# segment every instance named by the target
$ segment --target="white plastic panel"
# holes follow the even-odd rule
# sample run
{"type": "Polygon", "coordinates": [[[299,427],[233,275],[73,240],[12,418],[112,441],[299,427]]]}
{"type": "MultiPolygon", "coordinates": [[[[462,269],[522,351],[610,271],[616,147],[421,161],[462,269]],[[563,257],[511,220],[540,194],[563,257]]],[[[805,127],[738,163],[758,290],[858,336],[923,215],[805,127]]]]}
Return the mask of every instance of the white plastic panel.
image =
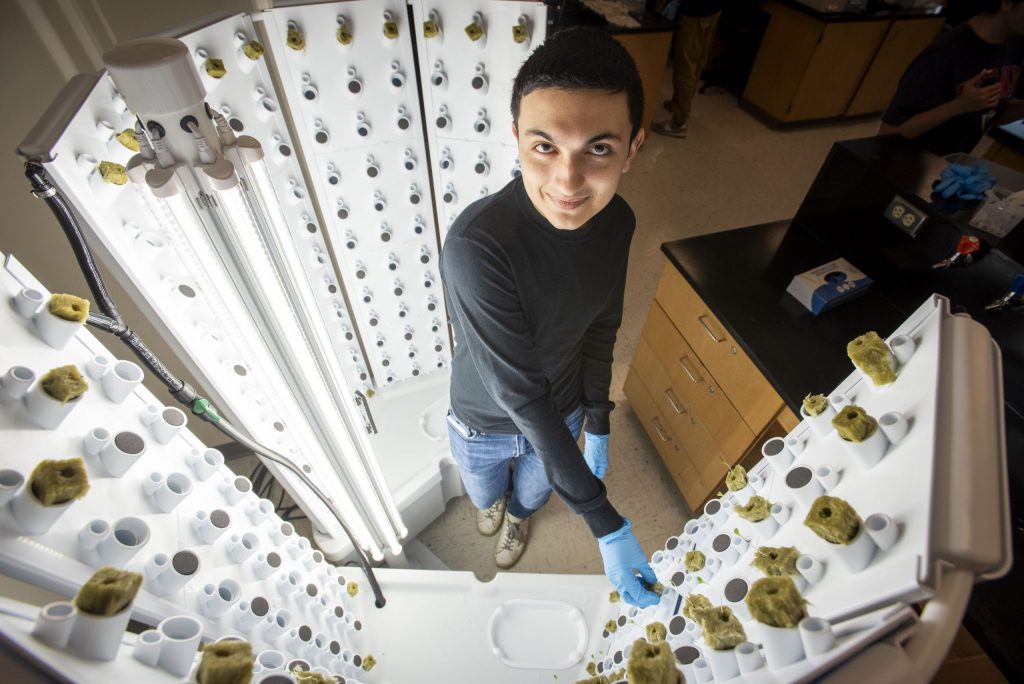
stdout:
{"type": "MultiPolygon", "coordinates": [[[[107,383],[88,376],[90,388],[56,429],[40,429],[23,401],[6,397],[0,405],[0,446],[5,454],[3,466],[19,471],[26,479],[39,460],[82,457],[89,475],[90,489],[84,498],[71,504],[44,533],[30,533],[12,516],[11,505],[0,507],[0,565],[4,573],[69,596],[102,564],[112,562],[112,553],[88,548],[80,539],[81,530],[99,519],[116,528],[116,521],[135,518],[135,536],[146,541],[116,564],[147,575],[135,604],[135,617],[150,624],[175,614],[192,614],[200,619],[207,639],[237,633],[252,641],[255,650],[273,648],[347,674],[359,674],[351,654],[365,654],[367,643],[360,618],[372,604],[372,594],[359,569],[338,571],[276,515],[271,502],[258,500],[245,478],[236,478],[226,466],[198,463],[192,453],[204,453],[206,448],[185,426],[177,431],[145,420],[150,407],[163,408],[161,402],[140,384],[119,402],[113,401],[107,383]],[[86,437],[101,427],[112,437],[131,432],[142,439],[145,448],[121,476],[112,476],[108,454],[89,451],[86,437]],[[155,555],[173,556],[180,551],[192,552],[200,565],[183,587],[169,591],[165,581],[150,573],[155,555]],[[265,597],[270,620],[285,610],[291,616],[281,634],[271,637],[262,622],[247,624],[239,620],[242,602],[265,597]],[[149,494],[145,487],[152,473],[181,482],[182,497],[149,494]],[[216,510],[227,514],[229,524],[215,537],[193,522],[199,512],[209,517],[216,510]],[[236,583],[229,606],[219,616],[204,599],[205,587],[212,586],[214,595],[236,583]],[[306,625],[311,635],[321,634],[324,648],[312,648],[299,638],[299,628],[306,625]],[[353,599],[345,589],[348,581],[357,581],[360,590],[353,599]],[[347,663],[330,653],[331,642],[337,642],[337,654],[350,653],[347,663]],[[280,563],[265,562],[274,553],[280,563]],[[335,608],[341,606],[342,617],[336,617],[335,608]]],[[[25,366],[38,376],[55,367],[74,363],[85,375],[97,356],[116,359],[88,330],[82,329],[59,351],[41,341],[33,324],[7,305],[0,307],[4,339],[0,349],[0,367],[25,366]]],[[[0,275],[0,294],[7,303],[24,287],[39,287],[11,261],[0,275]]]]}
{"type": "Polygon", "coordinates": [[[451,0],[415,0],[411,3],[415,17],[417,49],[423,82],[423,96],[435,189],[435,199],[442,238],[459,212],[477,199],[500,189],[518,173],[518,150],[513,136],[510,103],[512,84],[522,62],[545,39],[547,10],[543,3],[451,0]],[[423,24],[429,19],[441,26],[441,35],[426,38],[423,24]],[[521,21],[525,22],[528,38],[522,42],[514,41],[513,30],[521,21]],[[485,35],[474,41],[465,30],[474,24],[481,27],[485,35]],[[489,168],[483,173],[476,172],[481,156],[489,168]],[[445,158],[453,163],[446,169],[445,158]]]}
{"type": "Polygon", "coordinates": [[[438,267],[438,246],[430,199],[430,189],[411,36],[405,4],[397,0],[382,2],[359,1],[278,8],[263,15],[291,112],[351,300],[358,313],[359,326],[377,384],[385,386],[447,367],[451,358],[438,267]],[[303,48],[288,44],[289,27],[302,36],[303,48]],[[342,21],[352,37],[347,46],[337,40],[342,21]],[[398,37],[388,39],[384,34],[385,20],[395,23],[398,37]]]}

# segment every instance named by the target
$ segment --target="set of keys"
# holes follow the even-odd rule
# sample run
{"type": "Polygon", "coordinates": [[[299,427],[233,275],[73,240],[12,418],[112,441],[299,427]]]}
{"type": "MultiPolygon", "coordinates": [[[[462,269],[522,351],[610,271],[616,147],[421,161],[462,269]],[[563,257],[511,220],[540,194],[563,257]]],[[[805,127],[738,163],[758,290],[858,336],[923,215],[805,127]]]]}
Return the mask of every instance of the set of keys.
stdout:
{"type": "Polygon", "coordinates": [[[1024,304],[1024,273],[1015,275],[1012,281],[1010,289],[1004,296],[985,306],[985,311],[1000,310],[1011,306],[1024,304]]]}
{"type": "Polygon", "coordinates": [[[964,265],[972,263],[974,259],[974,254],[979,251],[981,244],[979,238],[969,235],[964,235],[960,239],[957,245],[955,253],[948,258],[936,263],[931,267],[934,269],[946,269],[956,265],[964,265]]]}

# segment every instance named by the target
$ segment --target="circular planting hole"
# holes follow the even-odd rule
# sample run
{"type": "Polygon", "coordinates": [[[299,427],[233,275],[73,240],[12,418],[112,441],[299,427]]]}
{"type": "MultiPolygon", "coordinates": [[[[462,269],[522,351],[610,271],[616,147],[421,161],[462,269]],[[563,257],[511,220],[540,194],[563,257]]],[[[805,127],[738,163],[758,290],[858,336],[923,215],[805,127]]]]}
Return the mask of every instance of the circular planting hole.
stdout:
{"type": "Polygon", "coordinates": [[[234,118],[230,118],[228,122],[230,127],[236,132],[240,132],[244,130],[244,125],[242,121],[236,117],[232,117],[234,118]]]}
{"type": "Polygon", "coordinates": [[[11,489],[19,487],[24,483],[24,477],[20,472],[10,469],[5,469],[0,471],[0,488],[7,489],[11,489]]]}
{"type": "Polygon", "coordinates": [[[709,501],[705,507],[705,512],[710,515],[714,515],[718,513],[721,509],[721,503],[717,500],[709,501]]]}
{"type": "Polygon", "coordinates": [[[798,489],[807,485],[812,480],[812,473],[809,468],[801,466],[793,469],[786,475],[786,485],[793,489],[798,489]]]}
{"type": "Polygon", "coordinates": [[[139,455],[145,450],[145,442],[141,436],[133,432],[124,431],[117,434],[114,439],[115,446],[122,452],[128,455],[139,455]]]}
{"type": "Polygon", "coordinates": [[[260,596],[253,599],[250,605],[250,609],[253,614],[263,618],[269,611],[269,603],[266,598],[260,596]]]}
{"type": "Polygon", "coordinates": [[[785,442],[780,438],[773,438],[765,442],[762,451],[765,456],[775,456],[782,452],[785,446],[785,442]]]}
{"type": "Polygon", "coordinates": [[[698,649],[692,646],[684,646],[675,650],[674,654],[678,662],[683,665],[690,665],[700,657],[700,653],[698,649]]]}
{"type": "Polygon", "coordinates": [[[174,408],[168,408],[163,411],[162,416],[165,423],[175,427],[179,427],[185,424],[186,418],[183,412],[174,408]]]}
{"type": "Polygon", "coordinates": [[[199,559],[193,552],[185,551],[180,551],[173,556],[171,563],[172,566],[177,573],[184,576],[189,576],[195,573],[199,567],[199,559]]]}
{"type": "Polygon", "coordinates": [[[281,556],[277,552],[272,552],[267,555],[266,561],[267,565],[273,568],[277,568],[281,566],[282,562],[281,556]]]}
{"type": "Polygon", "coordinates": [[[327,133],[323,131],[320,131],[315,134],[315,141],[321,144],[325,144],[328,141],[329,137],[327,133]]]}
{"type": "Polygon", "coordinates": [[[726,534],[721,534],[716,536],[712,543],[713,550],[720,553],[729,548],[732,542],[730,535],[726,534]]]}
{"type": "Polygon", "coordinates": [[[213,526],[219,529],[224,529],[228,527],[230,523],[230,516],[225,510],[217,509],[210,513],[210,521],[213,526]]]}
{"type": "Polygon", "coordinates": [[[731,602],[736,603],[743,600],[748,591],[748,584],[743,578],[734,578],[727,583],[723,592],[726,599],[731,602]]]}
{"type": "Polygon", "coordinates": [[[676,615],[670,621],[668,627],[670,633],[674,635],[682,634],[685,629],[686,623],[684,617],[676,615]]]}

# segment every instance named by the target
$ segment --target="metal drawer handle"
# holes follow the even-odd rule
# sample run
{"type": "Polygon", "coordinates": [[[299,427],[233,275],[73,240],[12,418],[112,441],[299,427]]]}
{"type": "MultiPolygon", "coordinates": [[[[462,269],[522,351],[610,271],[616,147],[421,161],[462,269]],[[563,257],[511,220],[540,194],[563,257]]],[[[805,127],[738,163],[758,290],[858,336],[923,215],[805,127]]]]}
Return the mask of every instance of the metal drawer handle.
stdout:
{"type": "Polygon", "coordinates": [[[717,343],[725,341],[725,338],[716,336],[709,326],[707,320],[708,316],[709,315],[705,314],[698,317],[698,320],[704,328],[712,340],[713,342],[717,343]]]}
{"type": "Polygon", "coordinates": [[[663,430],[660,423],[659,419],[656,417],[651,420],[656,431],[663,442],[668,442],[671,440],[669,438],[663,430]]]}
{"type": "Polygon", "coordinates": [[[681,407],[681,406],[678,402],[678,400],[671,389],[667,389],[664,393],[668,401],[673,409],[677,415],[681,415],[686,412],[686,409],[681,407]]]}
{"type": "Polygon", "coordinates": [[[703,380],[702,376],[698,377],[689,367],[686,362],[688,355],[684,355],[679,358],[679,363],[693,383],[700,384],[703,380]]]}

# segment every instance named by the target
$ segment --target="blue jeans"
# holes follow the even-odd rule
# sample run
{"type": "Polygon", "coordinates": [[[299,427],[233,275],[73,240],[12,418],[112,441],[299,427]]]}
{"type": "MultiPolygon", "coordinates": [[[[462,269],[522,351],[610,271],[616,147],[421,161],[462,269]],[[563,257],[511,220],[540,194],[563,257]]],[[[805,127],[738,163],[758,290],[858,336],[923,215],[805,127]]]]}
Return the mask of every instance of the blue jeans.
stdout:
{"type": "MultiPolygon", "coordinates": [[[[447,417],[451,452],[458,465],[466,491],[474,505],[480,509],[490,508],[509,488],[509,465],[515,458],[515,464],[511,495],[507,507],[508,512],[519,518],[527,518],[544,505],[550,496],[551,488],[542,462],[525,436],[521,434],[484,433],[467,426],[449,409],[447,417]]],[[[581,405],[564,418],[574,439],[578,439],[583,425],[584,413],[581,405]]]]}

